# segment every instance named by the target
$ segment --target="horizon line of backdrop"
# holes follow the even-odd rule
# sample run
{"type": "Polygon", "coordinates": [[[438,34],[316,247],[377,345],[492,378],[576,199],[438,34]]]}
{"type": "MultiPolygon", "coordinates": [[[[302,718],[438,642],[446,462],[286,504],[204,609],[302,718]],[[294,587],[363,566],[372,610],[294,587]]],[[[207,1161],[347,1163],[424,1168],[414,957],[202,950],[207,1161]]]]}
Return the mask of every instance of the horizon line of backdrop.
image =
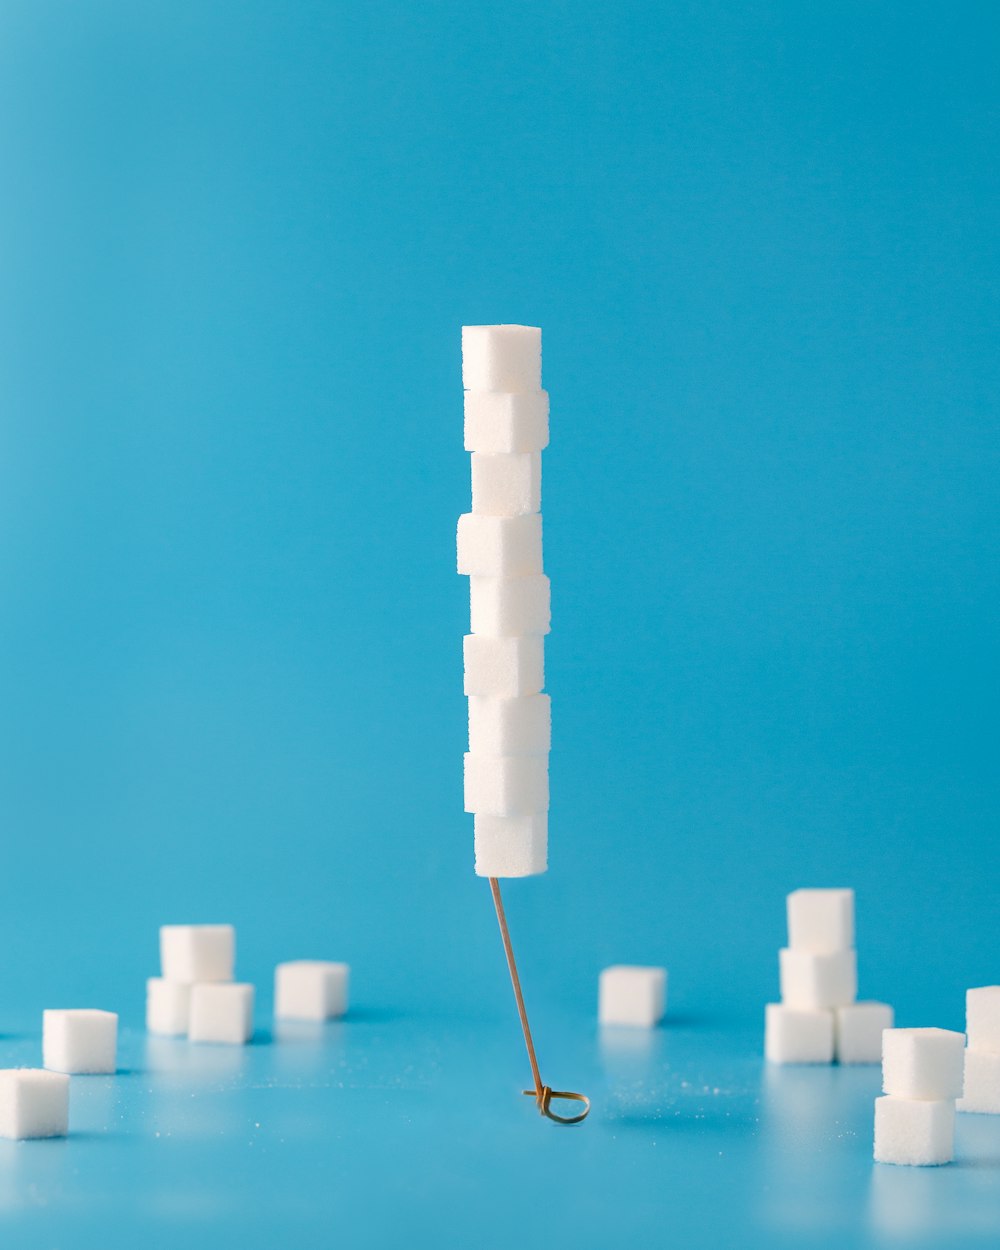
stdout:
{"type": "Polygon", "coordinates": [[[2,342],[0,446],[0,818],[3,835],[1,1027],[46,1005],[94,1001],[138,1023],[160,922],[231,920],[239,926],[240,974],[266,986],[277,959],[324,956],[352,962],[357,1001],[376,1009],[511,1012],[487,885],[472,875],[472,820],[462,812],[464,582],[454,572],[454,524],[469,502],[460,377],[460,325],[508,320],[540,325],[553,424],[543,492],[554,623],[546,657],[554,720],[550,873],[505,890],[532,1011],[594,1012],[598,968],[612,962],[666,963],[675,1010],[753,1020],[776,990],[786,891],[808,884],[856,887],[862,995],[895,1001],[901,1022],[961,1026],[964,988],[1000,979],[996,949],[998,680],[998,14],[995,6],[884,3],[517,4],[105,3],[7,3],[0,12],[2,342]]]}

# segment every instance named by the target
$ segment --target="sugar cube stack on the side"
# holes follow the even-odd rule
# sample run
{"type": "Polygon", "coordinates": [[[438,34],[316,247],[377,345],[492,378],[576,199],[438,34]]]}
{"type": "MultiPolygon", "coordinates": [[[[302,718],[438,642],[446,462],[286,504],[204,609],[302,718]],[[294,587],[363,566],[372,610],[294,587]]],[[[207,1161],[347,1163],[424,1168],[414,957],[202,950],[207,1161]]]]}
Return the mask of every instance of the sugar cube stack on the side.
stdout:
{"type": "Polygon", "coordinates": [[[458,519],[458,572],[470,578],[470,632],[464,640],[465,691],[469,704],[469,746],[464,769],[465,810],[474,814],[475,871],[484,877],[518,877],[544,872],[547,866],[548,759],[550,746],[550,703],[544,692],[544,637],[550,627],[550,586],[542,568],[541,453],[548,443],[548,396],[541,388],[541,330],[532,326],[498,325],[463,327],[462,348],[466,449],[471,453],[472,510],[458,519]]]}
{"type": "Polygon", "coordinates": [[[781,1002],[767,1004],[765,1016],[765,1055],[774,1063],[831,1063],[835,1058],[842,1063],[879,1063],[884,1029],[893,1027],[893,1009],[885,1003],[857,1001],[857,965],[854,938],[854,891],[849,889],[798,889],[787,896],[788,946],[779,953],[781,1002]]]}
{"type": "Polygon", "coordinates": [[[884,1031],[882,1065],[884,1095],[875,1101],[874,1136],[874,1157],[877,1162],[901,1165],[926,1166],[950,1163],[954,1156],[954,1132],[956,1101],[962,1094],[964,1037],[962,1033],[936,1028],[890,1029],[884,1031]]]}
{"type": "Polygon", "coordinates": [[[253,1030],[254,989],[252,985],[235,982],[235,931],[232,925],[167,925],[160,928],[161,976],[147,980],[147,1028],[149,1032],[165,1036],[188,1037],[191,1041],[243,1044],[250,1040],[253,1030]]]}
{"type": "Polygon", "coordinates": [[[967,1046],[964,1057],[964,1077],[962,1097],[957,1101],[957,1111],[1000,1115],[1000,985],[968,989],[966,996],[966,1024],[967,1046]]]}

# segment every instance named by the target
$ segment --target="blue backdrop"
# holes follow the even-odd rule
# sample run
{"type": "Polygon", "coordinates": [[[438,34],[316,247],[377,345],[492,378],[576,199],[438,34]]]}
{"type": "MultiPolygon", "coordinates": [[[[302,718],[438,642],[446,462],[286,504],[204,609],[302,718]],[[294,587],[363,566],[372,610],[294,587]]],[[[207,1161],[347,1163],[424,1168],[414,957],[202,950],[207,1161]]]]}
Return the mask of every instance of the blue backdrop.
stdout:
{"type": "Polygon", "coordinates": [[[472,876],[472,821],[461,810],[467,584],[454,573],[453,524],[470,499],[460,387],[460,325],[508,320],[541,325],[553,431],[545,462],[546,561],[554,589],[546,675],[555,714],[549,874],[508,888],[509,913],[540,1031],[547,1011],[592,1016],[598,968],[616,961],[667,963],[674,1010],[755,1030],[776,984],[785,892],[802,884],[855,886],[862,994],[895,1002],[901,1023],[962,1027],[964,988],[997,980],[998,790],[998,193],[1000,20],[992,3],[516,3],[6,2],[0,10],[0,342],[0,818],[3,834],[0,1009],[27,1029],[44,1006],[93,999],[138,1025],[160,922],[229,919],[239,926],[240,971],[263,986],[276,959],[309,955],[350,960],[360,1005],[510,1021],[511,1006],[486,884],[472,876]]]}

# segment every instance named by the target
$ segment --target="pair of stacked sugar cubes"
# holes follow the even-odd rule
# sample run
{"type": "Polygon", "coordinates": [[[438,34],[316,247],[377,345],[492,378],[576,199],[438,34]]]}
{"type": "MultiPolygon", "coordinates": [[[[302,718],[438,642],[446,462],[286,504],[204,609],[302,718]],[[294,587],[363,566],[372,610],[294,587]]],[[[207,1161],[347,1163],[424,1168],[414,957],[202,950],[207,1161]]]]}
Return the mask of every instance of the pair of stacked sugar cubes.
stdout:
{"type": "Polygon", "coordinates": [[[774,1063],[829,1063],[835,1058],[842,1063],[878,1063],[882,1056],[882,1033],[894,1025],[893,1007],[877,1001],[857,1002],[857,963],[854,945],[854,892],[848,889],[800,889],[787,896],[788,945],[779,954],[781,1002],[767,1004],[765,1019],[765,1056],[774,1063]]]}
{"type": "MultiPolygon", "coordinates": [[[[146,1024],[149,1032],[164,1036],[186,1036],[190,1041],[236,1044],[247,1044],[253,1035],[254,985],[235,982],[235,931],[232,925],[168,925],[160,928],[161,976],[147,980],[146,1024]]],[[[317,961],[293,961],[277,965],[275,976],[275,1016],[287,1019],[326,1020],[346,1013],[349,970],[347,964],[317,961]]]]}
{"type": "Polygon", "coordinates": [[[459,518],[457,537],[458,572],[470,578],[470,634],[464,638],[464,690],[468,697],[469,749],[464,762],[465,810],[474,814],[476,873],[490,877],[524,876],[545,871],[547,864],[548,761],[551,731],[550,700],[544,692],[544,636],[550,629],[550,584],[542,569],[541,452],[548,443],[549,396],[541,389],[541,331],[534,326],[464,326],[462,348],[466,449],[471,452],[472,510],[459,518]]]}
{"type": "Polygon", "coordinates": [[[43,1011],[43,1069],[11,1069],[0,1071],[0,1137],[19,1139],[66,1136],[69,1125],[69,1095],[70,1075],[112,1075],[116,1072],[118,1020],[117,1013],[93,1009],[60,1009],[43,1011]]]}

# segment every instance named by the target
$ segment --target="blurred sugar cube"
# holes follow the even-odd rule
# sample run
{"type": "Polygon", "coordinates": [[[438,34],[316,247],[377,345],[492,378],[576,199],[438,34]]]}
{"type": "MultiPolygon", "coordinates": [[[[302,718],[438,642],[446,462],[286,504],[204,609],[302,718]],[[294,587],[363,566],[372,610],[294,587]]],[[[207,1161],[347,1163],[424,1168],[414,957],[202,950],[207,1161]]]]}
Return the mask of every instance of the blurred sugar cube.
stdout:
{"type": "Polygon", "coordinates": [[[69,1077],[65,1074],[42,1070],[21,1068],[0,1070],[0,1137],[17,1140],[60,1137],[67,1135],[69,1120],[69,1077]]]}
{"type": "Polygon", "coordinates": [[[765,1009],[765,1056],[768,1061],[778,1064],[829,1064],[833,1059],[835,1030],[833,1014],[829,1009],[793,1007],[783,1003],[769,1003],[765,1009]]]}
{"type": "Polygon", "coordinates": [[[347,1012],[349,969],[346,963],[315,961],[291,961],[278,964],[275,974],[275,1015],[280,1018],[294,1020],[321,1021],[343,1016],[347,1012]]]}
{"type": "Polygon", "coordinates": [[[224,982],[233,980],[235,961],[235,931],[232,925],[167,925],[160,928],[161,969],[163,978],[172,981],[192,984],[196,982],[224,982]]]}
{"type": "Polygon", "coordinates": [[[254,988],[251,984],[210,982],[193,984],[191,990],[189,1026],[188,1036],[191,1041],[234,1044],[245,1044],[251,1039],[253,1031],[254,988]]]}
{"type": "Polygon", "coordinates": [[[116,1070],[118,1018],[116,1013],[93,1009],[51,1009],[43,1011],[43,1066],[48,1070],[71,1074],[113,1074],[116,1070]]]}
{"type": "Polygon", "coordinates": [[[667,972],[664,967],[646,966],[614,965],[604,969],[599,975],[598,1015],[600,1023],[606,1025],[621,1025],[650,1028],[662,1021],[666,1010],[667,972]]]}

